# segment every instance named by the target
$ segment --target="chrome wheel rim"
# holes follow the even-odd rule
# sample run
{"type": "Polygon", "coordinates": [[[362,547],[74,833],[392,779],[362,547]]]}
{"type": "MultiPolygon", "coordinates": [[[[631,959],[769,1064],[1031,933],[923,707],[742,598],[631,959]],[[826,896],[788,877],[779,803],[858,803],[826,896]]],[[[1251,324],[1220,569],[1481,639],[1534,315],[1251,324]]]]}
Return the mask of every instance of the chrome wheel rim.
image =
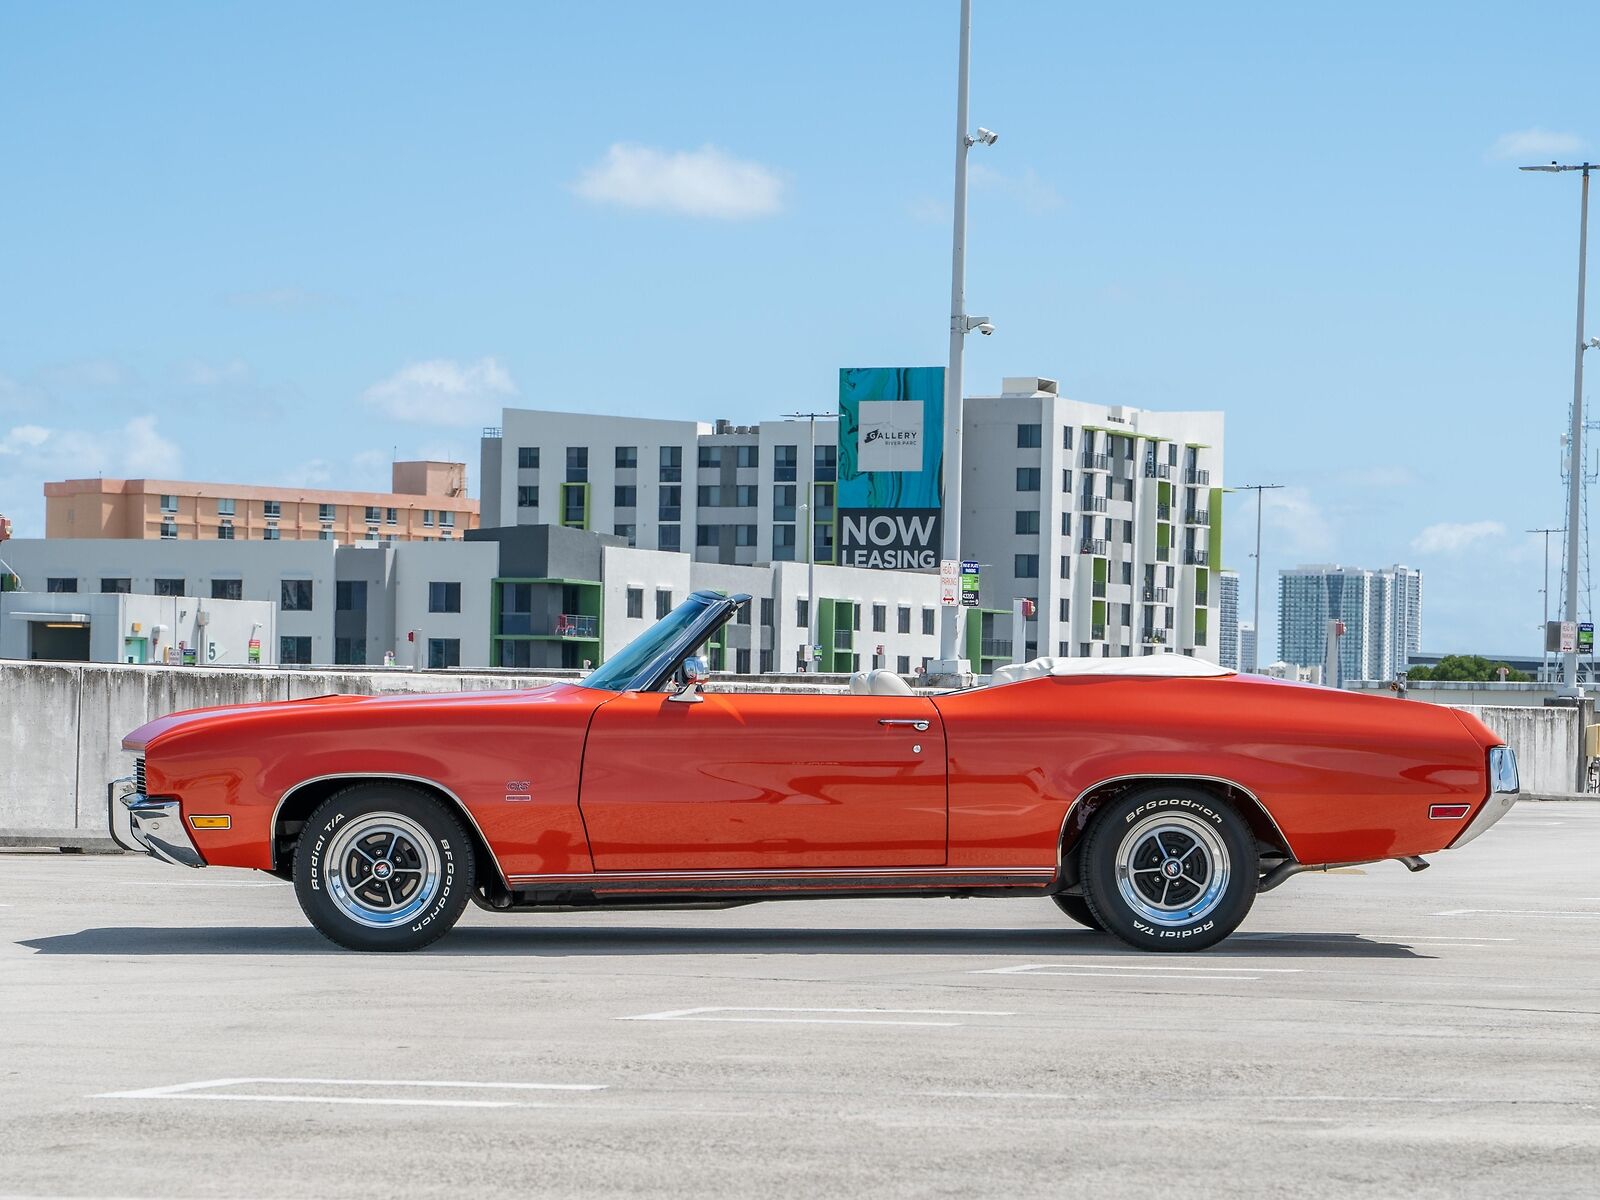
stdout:
{"type": "Polygon", "coordinates": [[[1141,919],[1163,927],[1183,926],[1205,917],[1218,906],[1226,889],[1230,871],[1228,852],[1218,832],[1203,820],[1181,813],[1160,813],[1142,819],[1125,834],[1116,853],[1116,874],[1119,891],[1125,903],[1141,919]]]}
{"type": "Polygon", "coordinates": [[[335,835],[324,856],[322,872],[327,894],[343,915],[365,927],[388,928],[405,923],[424,911],[438,895],[442,864],[435,841],[417,822],[396,813],[376,813],[355,818],[335,835]]]}

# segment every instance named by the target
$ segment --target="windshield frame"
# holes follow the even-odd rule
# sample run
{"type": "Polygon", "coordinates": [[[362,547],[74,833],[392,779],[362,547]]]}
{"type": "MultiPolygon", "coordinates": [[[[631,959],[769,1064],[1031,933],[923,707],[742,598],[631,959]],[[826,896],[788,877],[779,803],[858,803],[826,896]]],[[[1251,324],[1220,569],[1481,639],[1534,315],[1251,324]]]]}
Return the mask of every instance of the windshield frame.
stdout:
{"type": "Polygon", "coordinates": [[[751,597],[746,594],[727,595],[703,590],[692,592],[683,602],[578,682],[579,686],[612,692],[651,691],[659,689],[690,654],[726,624],[751,597]]]}

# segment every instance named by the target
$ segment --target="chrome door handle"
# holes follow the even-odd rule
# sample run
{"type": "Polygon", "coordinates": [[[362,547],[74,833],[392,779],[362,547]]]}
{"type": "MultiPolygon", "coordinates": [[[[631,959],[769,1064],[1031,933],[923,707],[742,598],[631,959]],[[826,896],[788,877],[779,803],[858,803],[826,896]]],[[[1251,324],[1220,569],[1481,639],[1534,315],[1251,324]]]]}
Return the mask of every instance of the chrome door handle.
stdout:
{"type": "Polygon", "coordinates": [[[910,727],[918,731],[926,731],[929,727],[929,721],[924,719],[914,719],[880,718],[877,723],[881,726],[893,726],[910,727]]]}

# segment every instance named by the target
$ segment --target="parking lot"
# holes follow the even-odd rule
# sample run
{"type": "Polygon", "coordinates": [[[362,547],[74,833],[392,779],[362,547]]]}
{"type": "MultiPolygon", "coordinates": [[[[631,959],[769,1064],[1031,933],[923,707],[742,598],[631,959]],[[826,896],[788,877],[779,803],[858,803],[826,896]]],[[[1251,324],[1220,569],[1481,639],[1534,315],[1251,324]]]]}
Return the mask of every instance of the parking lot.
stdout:
{"type": "Polygon", "coordinates": [[[1204,955],[1142,956],[1070,923],[1047,900],[921,900],[778,903],[711,912],[491,916],[476,910],[429,952],[365,957],[336,950],[304,923],[289,886],[245,871],[179,871],[144,859],[0,854],[0,1194],[50,1196],[468,1195],[818,1196],[1243,1194],[1469,1196],[1594,1195],[1600,1152],[1600,804],[1524,804],[1481,841],[1413,877],[1395,863],[1295,879],[1260,900],[1240,935],[1204,955]]]}

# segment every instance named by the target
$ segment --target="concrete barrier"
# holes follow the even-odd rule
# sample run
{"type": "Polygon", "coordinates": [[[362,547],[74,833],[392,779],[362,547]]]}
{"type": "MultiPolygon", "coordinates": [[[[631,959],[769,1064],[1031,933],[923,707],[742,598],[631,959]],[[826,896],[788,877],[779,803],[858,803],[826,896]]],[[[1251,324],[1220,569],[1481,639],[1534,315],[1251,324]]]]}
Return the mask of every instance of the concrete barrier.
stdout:
{"type": "MultiPolygon", "coordinates": [[[[104,793],[108,780],[127,773],[132,763],[119,746],[123,734],[160,715],[200,707],[303,698],[337,691],[364,695],[513,689],[552,679],[576,679],[580,672],[417,672],[379,669],[207,668],[0,661],[0,846],[33,845],[108,848],[104,793]]],[[[1577,709],[1504,706],[1462,706],[1503,736],[1517,753],[1525,791],[1568,795],[1574,791],[1580,739],[1577,709]]],[[[841,691],[846,676],[798,676],[739,681],[719,676],[714,685],[719,691],[841,691]]]]}

